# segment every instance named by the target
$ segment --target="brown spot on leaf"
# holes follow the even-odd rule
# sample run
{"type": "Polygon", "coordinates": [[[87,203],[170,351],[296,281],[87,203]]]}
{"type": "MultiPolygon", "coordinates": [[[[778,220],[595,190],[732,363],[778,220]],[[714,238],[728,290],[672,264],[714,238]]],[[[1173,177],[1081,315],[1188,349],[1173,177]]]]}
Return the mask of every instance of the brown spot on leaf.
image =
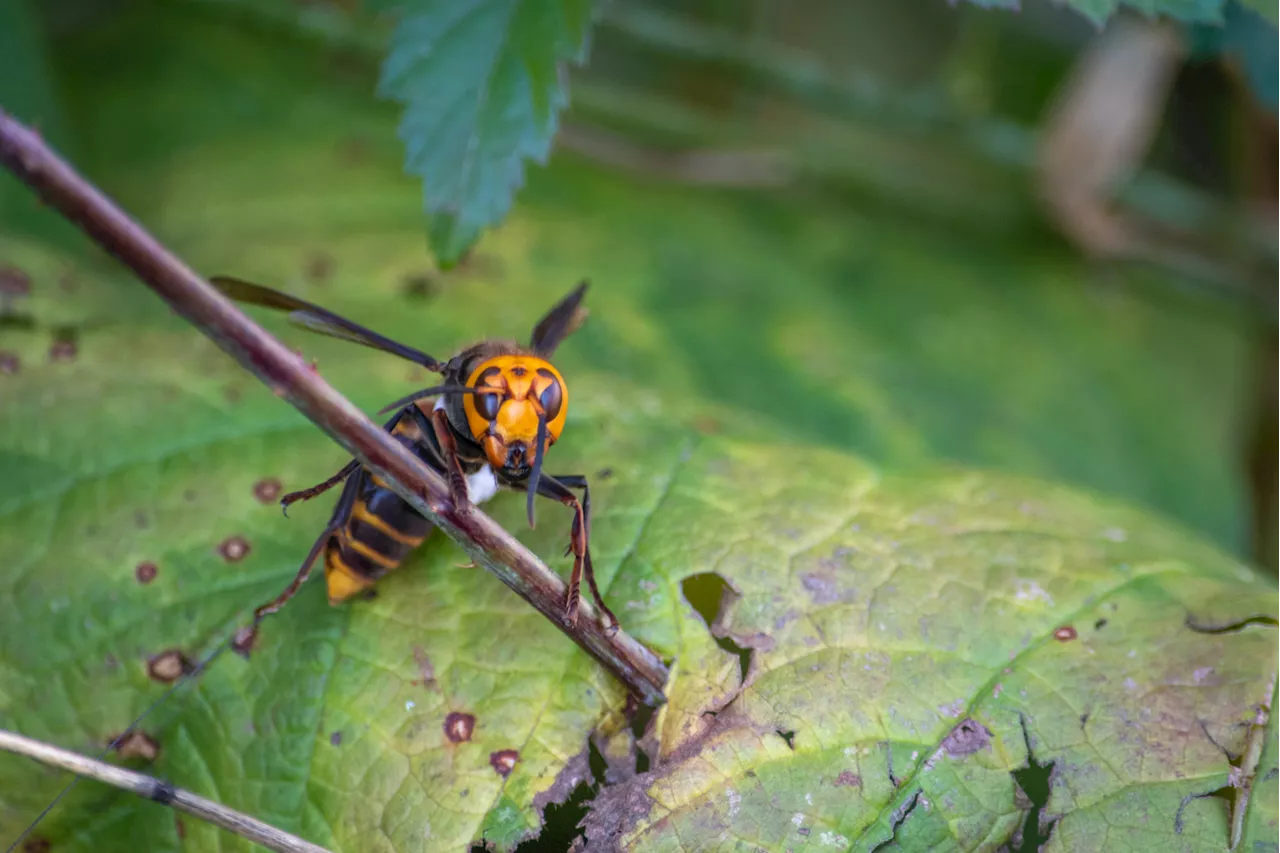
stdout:
{"type": "Polygon", "coordinates": [[[339,141],[337,148],[337,157],[342,166],[354,166],[368,159],[370,151],[368,140],[358,136],[352,136],[339,141]]]}
{"type": "Polygon", "coordinates": [[[489,762],[496,772],[500,775],[505,778],[511,773],[515,766],[519,756],[517,751],[513,749],[494,751],[490,754],[489,762]]]}
{"type": "Polygon", "coordinates": [[[47,839],[41,838],[29,838],[23,845],[23,853],[48,853],[51,849],[52,845],[47,839]]]}
{"type": "Polygon", "coordinates": [[[431,660],[424,650],[419,646],[415,646],[413,650],[413,656],[419,672],[421,679],[420,683],[425,687],[429,687],[434,684],[435,680],[434,668],[431,660]]]}
{"type": "Polygon", "coordinates": [[[270,504],[274,503],[282,492],[282,484],[277,478],[265,478],[255,483],[253,490],[254,497],[260,502],[266,504],[270,504]]]}
{"type": "Polygon", "coordinates": [[[155,761],[159,754],[160,746],[156,740],[145,733],[135,731],[127,734],[122,739],[112,738],[112,748],[124,759],[139,758],[149,763],[155,761]]]}
{"type": "Polygon", "coordinates": [[[178,649],[169,649],[149,658],[147,666],[149,678],[162,682],[171,682],[192,671],[193,667],[192,662],[178,649]]]}
{"type": "Polygon", "coordinates": [[[862,781],[860,776],[846,769],[840,773],[835,782],[836,786],[853,787],[862,788],[862,781]]]}
{"type": "Polygon", "coordinates": [[[940,748],[948,755],[952,757],[965,757],[989,746],[993,734],[982,725],[970,719],[964,719],[944,738],[940,748]]]}
{"type": "Polygon", "coordinates": [[[256,627],[247,626],[238,630],[232,642],[231,648],[236,653],[246,658],[248,658],[256,642],[258,636],[256,627]]]}
{"type": "Polygon", "coordinates": [[[69,362],[74,360],[78,351],[77,345],[75,341],[67,339],[60,339],[54,341],[50,348],[49,353],[50,361],[57,363],[69,362]]]}
{"type": "Polygon", "coordinates": [[[341,745],[343,738],[341,731],[334,731],[330,736],[329,741],[332,746],[337,747],[341,745]]]}
{"type": "Polygon", "coordinates": [[[473,715],[461,712],[451,712],[446,716],[443,727],[446,736],[452,743],[461,743],[470,741],[474,730],[476,719],[473,715]]]}
{"type": "Polygon", "coordinates": [[[27,296],[31,290],[31,277],[23,271],[15,267],[0,268],[0,295],[7,296],[27,296]]]}
{"type": "Polygon", "coordinates": [[[11,375],[16,374],[20,368],[20,359],[17,354],[7,351],[0,351],[0,374],[11,375]]]}
{"type": "Polygon", "coordinates": [[[179,816],[175,816],[175,829],[177,837],[180,841],[185,839],[186,835],[185,826],[181,817],[179,816]]]}
{"type": "Polygon", "coordinates": [[[1061,642],[1068,642],[1076,639],[1078,635],[1076,629],[1070,625],[1066,625],[1058,628],[1054,631],[1054,638],[1061,642]]]}
{"type": "Polygon", "coordinates": [[[805,573],[801,575],[801,583],[814,603],[818,605],[834,603],[841,600],[841,594],[835,579],[832,575],[824,573],[805,573]]]}
{"type": "Polygon", "coordinates": [[[139,584],[145,585],[151,583],[156,577],[158,573],[158,566],[153,562],[147,561],[137,565],[135,571],[135,576],[139,584]]]}
{"type": "Polygon", "coordinates": [[[606,480],[610,478],[614,475],[614,470],[608,466],[597,471],[596,475],[597,479],[606,480]]]}
{"type": "Polygon", "coordinates": [[[421,273],[411,273],[404,276],[401,281],[401,292],[408,298],[418,300],[427,300],[439,294],[442,289],[439,280],[429,273],[421,273]]]}
{"type": "Polygon", "coordinates": [[[332,274],[334,267],[334,260],[331,255],[323,251],[315,251],[308,256],[304,263],[304,272],[307,278],[316,283],[326,281],[332,274]]]}
{"type": "Polygon", "coordinates": [[[721,423],[716,418],[709,416],[698,416],[693,419],[692,424],[693,428],[698,432],[703,434],[712,435],[719,433],[722,427],[721,423]]]}
{"type": "Polygon", "coordinates": [[[219,545],[218,550],[221,556],[228,562],[237,562],[243,559],[250,551],[250,546],[247,540],[240,536],[233,536],[227,538],[219,545]]]}
{"type": "Polygon", "coordinates": [[[229,403],[234,404],[239,402],[242,397],[242,393],[240,389],[234,386],[228,386],[224,388],[223,395],[225,400],[229,403]]]}

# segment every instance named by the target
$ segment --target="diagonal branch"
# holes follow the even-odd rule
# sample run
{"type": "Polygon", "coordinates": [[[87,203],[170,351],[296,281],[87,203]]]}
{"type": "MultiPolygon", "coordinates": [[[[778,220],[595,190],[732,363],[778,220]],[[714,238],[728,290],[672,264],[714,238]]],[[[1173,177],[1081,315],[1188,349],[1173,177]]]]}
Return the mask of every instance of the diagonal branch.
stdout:
{"type": "Polygon", "coordinates": [[[79,776],[111,785],[194,816],[279,853],[329,853],[326,849],[306,841],[263,822],[150,776],[100,761],[4,730],[0,730],[0,750],[24,756],[46,765],[65,769],[79,776]]]}
{"type": "Polygon", "coordinates": [[[575,626],[566,623],[561,613],[566,590],[564,582],[496,522],[473,507],[461,512],[452,504],[445,481],[308,368],[305,362],[246,316],[51,150],[35,132],[0,110],[0,162],[131,270],[179,313],[350,452],[362,464],[386,480],[393,490],[460,544],[476,562],[491,571],[604,666],[646,705],[663,704],[668,670],[652,652],[619,629],[611,634],[602,627],[594,608],[583,602],[584,613],[575,626]]]}

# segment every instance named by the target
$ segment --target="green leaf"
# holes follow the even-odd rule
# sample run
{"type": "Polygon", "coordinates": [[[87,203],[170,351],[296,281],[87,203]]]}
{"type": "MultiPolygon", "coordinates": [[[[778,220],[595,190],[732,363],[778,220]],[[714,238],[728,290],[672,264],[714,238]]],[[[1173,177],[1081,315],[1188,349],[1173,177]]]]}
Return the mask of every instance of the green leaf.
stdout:
{"type": "MultiPolygon", "coordinates": [[[[1033,760],[1057,768],[1048,805],[1062,849],[1085,849],[1101,830],[1137,849],[1181,839],[1219,846],[1227,827],[1215,800],[1183,800],[1224,787],[1258,708],[1270,701],[1277,656],[1274,621],[1275,589],[1212,550],[1122,507],[1041,484],[967,473],[890,476],[839,452],[702,438],[609,401],[617,384],[576,375],[577,403],[554,464],[595,476],[593,541],[602,584],[628,629],[678,663],[656,734],[659,770],[602,792],[588,827],[641,849],[679,843],[706,850],[725,832],[768,850],[804,841],[867,850],[896,834],[905,849],[974,848],[1008,839],[1023,821],[1013,774],[1033,760]],[[711,630],[687,597],[691,575],[717,574],[734,593],[711,630]],[[751,650],[743,687],[740,657],[718,640],[751,650]]],[[[30,366],[7,378],[0,562],[13,605],[0,628],[0,716],[6,726],[88,751],[99,747],[163,690],[146,678],[146,659],[175,647],[193,656],[286,582],[328,508],[307,505],[286,522],[262,490],[271,478],[290,489],[318,478],[341,461],[334,447],[192,333],[159,318],[83,334],[74,359],[40,363],[34,337],[20,354],[30,366]],[[247,555],[229,559],[225,542],[247,543],[247,555]],[[156,580],[139,583],[140,564],[158,566],[156,580]],[[56,412],[97,412],[93,421],[56,412]]],[[[340,850],[453,850],[480,836],[505,851],[540,827],[535,805],[623,698],[593,662],[484,572],[459,568],[460,551],[439,538],[379,587],[378,599],[330,610],[317,583],[269,625],[252,660],[224,659],[193,689],[170,699],[143,728],[160,743],[164,777],[340,850]],[[450,742],[449,713],[475,718],[469,740],[450,742]],[[519,754],[510,777],[494,772],[494,753],[519,754]]],[[[158,850],[176,846],[178,826],[157,807],[82,787],[41,830],[60,849],[90,848],[126,830],[158,850]]],[[[9,759],[0,763],[8,835],[42,806],[64,781],[9,759]]],[[[385,398],[405,369],[373,355],[335,361],[320,354],[330,379],[385,398]]],[[[567,532],[544,515],[540,529],[521,536],[555,565],[567,532]]],[[[57,267],[28,246],[5,245],[43,283],[57,267]]],[[[212,831],[184,821],[185,845],[198,850],[218,844],[212,831]]],[[[521,501],[499,499],[498,518],[520,531],[521,501]]],[[[32,306],[44,318],[54,299],[32,306]]]]}
{"type": "MultiPolygon", "coordinates": [[[[1025,828],[1030,806],[1018,792],[1017,774],[1033,765],[1051,768],[1045,815],[1053,823],[1051,850],[1224,849],[1229,834],[1225,810],[1210,794],[1229,784],[1254,722],[1270,708],[1276,663],[1275,590],[1245,569],[1130,510],[1052,487],[962,472],[948,477],[884,477],[838,455],[794,452],[781,459],[772,448],[704,443],[675,477],[659,519],[651,521],[633,559],[674,581],[694,567],[721,575],[731,591],[710,630],[752,652],[743,689],[724,693],[701,686],[681,669],[662,720],[659,768],[603,792],[587,821],[588,839],[612,838],[629,850],[714,849],[727,838],[743,849],[783,849],[797,845],[870,852],[896,840],[901,850],[993,850],[1025,828]],[[684,518],[716,533],[688,539],[684,518]]],[[[679,626],[655,635],[676,646],[678,660],[704,657],[705,635],[679,626]]],[[[1244,767],[1250,778],[1265,778],[1266,762],[1244,767]]]]}
{"type": "Polygon", "coordinates": [[[1237,62],[1256,98],[1275,114],[1280,97],[1280,84],[1276,81],[1280,73],[1280,51],[1277,47],[1276,4],[1271,2],[1269,10],[1262,7],[1268,4],[1229,2],[1226,7],[1224,23],[1220,26],[1200,25],[1190,28],[1187,38],[1194,58],[1223,56],[1237,62]]]}
{"type": "MultiPolygon", "coordinates": [[[[1070,7],[1098,26],[1102,26],[1123,7],[1140,12],[1150,17],[1165,16],[1187,23],[1221,24],[1223,8],[1227,0],[1057,0],[1060,4],[1070,7]]],[[[1020,4],[1017,0],[969,0],[976,5],[989,8],[1018,9],[1020,4]]],[[[1248,0],[1259,5],[1270,4],[1273,21],[1275,5],[1274,0],[1248,0]]]]}
{"type": "Polygon", "coordinates": [[[406,106],[399,133],[406,146],[406,170],[423,177],[431,246],[442,263],[453,263],[476,241],[483,230],[499,222],[510,209],[515,191],[523,184],[526,159],[543,164],[549,153],[559,114],[568,101],[564,64],[585,60],[591,0],[464,0],[414,0],[404,4],[379,84],[379,93],[406,106]]]}

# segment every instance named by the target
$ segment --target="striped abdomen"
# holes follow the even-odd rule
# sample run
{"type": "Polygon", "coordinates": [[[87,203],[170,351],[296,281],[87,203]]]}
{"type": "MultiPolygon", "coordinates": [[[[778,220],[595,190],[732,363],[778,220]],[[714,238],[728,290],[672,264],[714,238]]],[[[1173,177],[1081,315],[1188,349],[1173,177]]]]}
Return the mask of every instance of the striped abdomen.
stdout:
{"type": "MultiPolygon", "coordinates": [[[[354,482],[347,486],[357,491],[346,521],[325,547],[325,573],[330,603],[337,604],[373,586],[377,579],[398,568],[411,551],[422,543],[433,525],[370,472],[362,470],[353,475],[354,482]]],[[[422,453],[418,445],[422,437],[416,425],[409,418],[401,418],[391,433],[421,457],[422,453]]]]}

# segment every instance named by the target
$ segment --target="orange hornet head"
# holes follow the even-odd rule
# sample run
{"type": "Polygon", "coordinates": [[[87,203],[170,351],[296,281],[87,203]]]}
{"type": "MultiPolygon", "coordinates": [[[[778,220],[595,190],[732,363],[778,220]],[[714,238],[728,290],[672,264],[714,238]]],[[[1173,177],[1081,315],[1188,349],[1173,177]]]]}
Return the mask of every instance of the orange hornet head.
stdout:
{"type": "Polygon", "coordinates": [[[476,392],[464,395],[463,404],[469,428],[475,441],[481,444],[491,465],[496,469],[523,470],[532,466],[536,455],[539,419],[545,420],[548,447],[560,437],[567,413],[567,388],[558,371],[545,359],[527,355],[502,355],[485,361],[476,367],[465,384],[476,392]]]}

